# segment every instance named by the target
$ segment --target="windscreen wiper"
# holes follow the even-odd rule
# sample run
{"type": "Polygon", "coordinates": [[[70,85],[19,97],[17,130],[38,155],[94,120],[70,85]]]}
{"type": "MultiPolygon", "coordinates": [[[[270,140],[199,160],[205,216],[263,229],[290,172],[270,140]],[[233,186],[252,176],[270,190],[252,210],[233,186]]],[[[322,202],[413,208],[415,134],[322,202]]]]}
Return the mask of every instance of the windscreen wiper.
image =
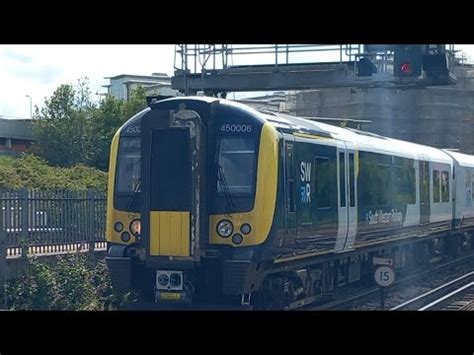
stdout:
{"type": "Polygon", "coordinates": [[[141,176],[136,182],[132,189],[132,195],[126,207],[126,211],[129,211],[133,204],[136,200],[139,195],[139,191],[141,184],[141,176]]]}
{"type": "Polygon", "coordinates": [[[220,185],[222,192],[223,192],[226,203],[226,209],[228,213],[230,209],[234,209],[235,206],[233,202],[232,196],[229,189],[228,185],[226,181],[225,176],[223,169],[221,165],[217,163],[218,171],[218,181],[220,185]]]}

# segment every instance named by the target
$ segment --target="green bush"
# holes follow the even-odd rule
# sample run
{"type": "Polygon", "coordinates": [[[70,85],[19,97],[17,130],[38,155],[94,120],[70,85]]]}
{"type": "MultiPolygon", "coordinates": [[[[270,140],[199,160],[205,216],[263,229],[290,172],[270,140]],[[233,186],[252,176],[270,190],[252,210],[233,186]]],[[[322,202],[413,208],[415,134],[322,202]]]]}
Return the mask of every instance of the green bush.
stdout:
{"type": "Polygon", "coordinates": [[[78,310],[82,311],[93,310],[110,310],[117,309],[126,302],[135,300],[130,294],[118,295],[113,292],[111,280],[104,261],[99,261],[95,266],[91,266],[87,255],[74,254],[72,255],[56,257],[55,262],[48,261],[33,258],[29,259],[26,271],[19,277],[8,282],[6,286],[6,295],[8,307],[12,310],[78,310]]]}
{"type": "Polygon", "coordinates": [[[90,188],[102,190],[105,190],[107,185],[107,173],[99,170],[82,165],[78,165],[68,168],[61,168],[49,166],[46,161],[36,156],[28,154],[24,154],[19,158],[15,158],[4,156],[0,156],[0,188],[10,188],[14,189],[21,188],[50,189],[65,189],[82,190],[90,188]]]}

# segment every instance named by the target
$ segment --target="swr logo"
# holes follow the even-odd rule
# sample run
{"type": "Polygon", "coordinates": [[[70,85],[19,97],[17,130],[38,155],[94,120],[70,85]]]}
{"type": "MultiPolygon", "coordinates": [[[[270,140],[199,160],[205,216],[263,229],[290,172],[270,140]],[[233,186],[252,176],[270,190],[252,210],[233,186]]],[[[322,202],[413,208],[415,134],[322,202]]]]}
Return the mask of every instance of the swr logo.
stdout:
{"type": "Polygon", "coordinates": [[[310,203],[311,201],[311,196],[310,198],[311,191],[310,187],[311,175],[311,163],[309,162],[301,162],[300,167],[301,174],[300,177],[302,182],[307,184],[305,184],[300,187],[301,197],[301,203],[310,203]]]}

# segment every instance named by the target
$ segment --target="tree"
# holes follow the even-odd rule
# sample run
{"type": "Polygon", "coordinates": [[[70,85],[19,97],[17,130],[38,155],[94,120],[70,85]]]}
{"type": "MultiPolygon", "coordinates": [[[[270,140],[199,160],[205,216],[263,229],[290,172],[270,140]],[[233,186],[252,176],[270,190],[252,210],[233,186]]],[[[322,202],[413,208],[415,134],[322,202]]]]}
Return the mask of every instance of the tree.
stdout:
{"type": "Polygon", "coordinates": [[[69,84],[63,84],[56,90],[50,98],[45,99],[45,105],[40,111],[36,110],[36,119],[33,131],[35,143],[32,148],[32,151],[45,159],[53,165],[60,166],[69,166],[81,163],[88,165],[92,137],[90,123],[92,119],[95,107],[90,98],[90,93],[87,78],[78,80],[78,84],[76,88],[69,84]]]}
{"type": "Polygon", "coordinates": [[[96,167],[102,170],[107,170],[108,168],[111,142],[114,135],[120,126],[124,124],[127,120],[137,113],[146,108],[146,94],[144,88],[140,86],[132,92],[130,99],[126,101],[119,100],[109,95],[101,102],[97,111],[96,119],[92,123],[95,136],[94,147],[94,151],[91,162],[92,166],[96,167]]]}
{"type": "Polygon", "coordinates": [[[113,136],[119,127],[128,119],[146,107],[146,97],[145,90],[141,87],[133,91],[129,101],[124,101],[108,96],[98,104],[93,102],[87,77],[78,80],[77,87],[67,84],[60,85],[50,98],[45,99],[44,107],[40,110],[36,109],[36,119],[33,131],[35,142],[31,151],[55,166],[69,166],[80,164],[91,166],[103,170],[107,170],[111,143],[113,136]]]}

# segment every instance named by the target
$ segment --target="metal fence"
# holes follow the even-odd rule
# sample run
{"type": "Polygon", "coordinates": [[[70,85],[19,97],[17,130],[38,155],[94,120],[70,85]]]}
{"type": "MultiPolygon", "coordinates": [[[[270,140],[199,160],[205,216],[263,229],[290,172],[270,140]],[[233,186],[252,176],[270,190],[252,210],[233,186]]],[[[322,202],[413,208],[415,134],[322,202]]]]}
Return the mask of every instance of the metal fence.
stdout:
{"type": "Polygon", "coordinates": [[[29,254],[59,254],[80,251],[104,250],[106,246],[105,237],[106,196],[105,191],[89,190],[82,191],[64,190],[38,190],[23,189],[19,190],[0,190],[0,235],[4,238],[3,242],[6,248],[7,257],[20,257],[29,254]]]}

